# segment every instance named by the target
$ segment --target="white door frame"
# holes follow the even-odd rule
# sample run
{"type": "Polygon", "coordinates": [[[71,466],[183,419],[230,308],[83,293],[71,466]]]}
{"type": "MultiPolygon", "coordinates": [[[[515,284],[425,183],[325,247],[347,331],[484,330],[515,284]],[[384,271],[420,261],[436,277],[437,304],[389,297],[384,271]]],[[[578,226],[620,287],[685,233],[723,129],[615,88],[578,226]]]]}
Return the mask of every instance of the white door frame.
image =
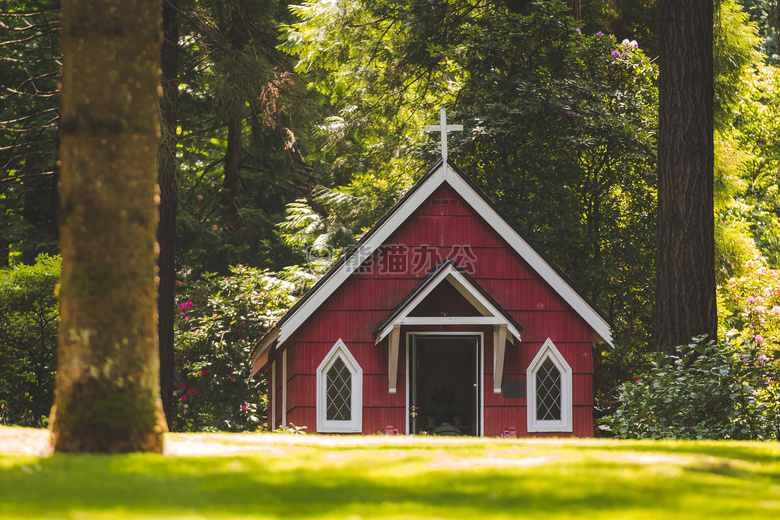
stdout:
{"type": "Polygon", "coordinates": [[[410,403],[410,379],[411,375],[410,362],[411,341],[413,341],[413,336],[463,336],[464,338],[476,340],[478,362],[476,365],[478,387],[477,398],[477,416],[479,423],[478,436],[484,438],[484,333],[475,331],[449,332],[421,331],[423,332],[409,331],[406,334],[406,395],[405,418],[405,432],[409,436],[410,421],[409,423],[410,403]]]}

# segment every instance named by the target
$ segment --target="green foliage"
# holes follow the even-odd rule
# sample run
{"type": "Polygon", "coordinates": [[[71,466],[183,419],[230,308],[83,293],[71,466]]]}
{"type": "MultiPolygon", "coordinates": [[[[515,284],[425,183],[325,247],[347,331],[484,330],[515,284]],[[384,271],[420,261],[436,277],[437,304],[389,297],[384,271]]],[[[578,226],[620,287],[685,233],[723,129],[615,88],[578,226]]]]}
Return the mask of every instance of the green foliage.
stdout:
{"type": "Polygon", "coordinates": [[[285,204],[306,195],[318,178],[303,159],[312,131],[312,121],[320,118],[320,101],[305,90],[305,83],[292,71],[293,59],[278,49],[278,25],[291,17],[284,2],[261,1],[257,2],[219,1],[184,2],[180,28],[179,119],[177,156],[179,196],[177,223],[177,265],[196,277],[205,272],[228,273],[230,265],[245,263],[279,269],[292,262],[293,256],[274,232],[275,225],[283,219],[285,204]]]}
{"type": "Polygon", "coordinates": [[[757,246],[772,267],[780,266],[780,188],[778,173],[780,169],[780,93],[780,72],[777,68],[760,66],[744,78],[744,91],[741,102],[736,110],[733,135],[744,155],[744,166],[734,197],[740,210],[736,213],[746,231],[755,241],[757,246]]]}
{"type": "Polygon", "coordinates": [[[620,405],[614,414],[605,419],[605,424],[620,438],[679,439],[735,439],[780,440],[780,351],[765,349],[760,342],[728,337],[720,343],[698,339],[690,344],[677,347],[675,356],[656,355],[647,374],[620,386],[620,405]]]}
{"type": "Polygon", "coordinates": [[[593,33],[600,31],[615,35],[618,40],[626,38],[638,41],[645,53],[652,58],[659,55],[659,31],[658,0],[581,0],[582,28],[584,32],[593,33]]]}
{"type": "Polygon", "coordinates": [[[777,64],[778,54],[778,30],[780,27],[780,10],[778,6],[777,0],[739,0],[745,11],[749,14],[750,22],[758,28],[758,35],[760,39],[760,43],[758,47],[765,56],[764,57],[768,63],[777,64]]]}
{"type": "Polygon", "coordinates": [[[42,253],[54,254],[58,251],[57,240],[57,205],[56,186],[58,171],[58,85],[62,55],[59,44],[60,27],[59,0],[44,0],[33,2],[22,0],[5,0],[0,7],[0,267],[8,266],[9,262],[34,263],[36,256],[42,253]]]}
{"type": "Polygon", "coordinates": [[[290,294],[290,284],[276,279],[267,271],[240,266],[231,268],[231,276],[224,277],[208,274],[201,279],[181,283],[178,287],[177,317],[175,325],[175,413],[174,426],[177,431],[253,431],[261,427],[266,411],[265,380],[258,376],[253,380],[249,378],[250,368],[249,354],[255,343],[294,301],[290,294]]]}
{"type": "Polygon", "coordinates": [[[54,293],[60,272],[60,258],[40,255],[34,265],[17,265],[13,268],[0,270],[0,368],[0,424],[11,424],[40,427],[46,424],[53,401],[59,307],[54,293]]]}
{"type": "Polygon", "coordinates": [[[718,0],[715,11],[713,58],[715,79],[714,115],[716,131],[720,130],[722,126],[731,124],[731,116],[740,99],[741,91],[744,87],[744,78],[749,69],[761,63],[761,55],[755,49],[759,42],[755,25],[749,22],[749,17],[735,0],[718,0]]]}
{"type": "MultiPolygon", "coordinates": [[[[295,69],[306,77],[310,91],[323,95],[329,104],[329,116],[317,127],[319,148],[306,155],[307,161],[323,173],[323,182],[327,187],[348,186],[356,176],[362,175],[380,182],[385,179],[402,179],[403,186],[424,166],[415,152],[426,138],[421,129],[429,115],[437,112],[443,102],[452,96],[449,84],[452,78],[443,50],[458,40],[462,31],[460,25],[475,11],[489,10],[496,1],[475,6],[471,1],[455,0],[398,2],[394,0],[371,1],[357,0],[334,2],[327,0],[311,0],[292,8],[300,21],[284,27],[284,49],[300,58],[295,69]]],[[[394,197],[395,189],[384,195],[377,189],[381,205],[394,197]]]]}

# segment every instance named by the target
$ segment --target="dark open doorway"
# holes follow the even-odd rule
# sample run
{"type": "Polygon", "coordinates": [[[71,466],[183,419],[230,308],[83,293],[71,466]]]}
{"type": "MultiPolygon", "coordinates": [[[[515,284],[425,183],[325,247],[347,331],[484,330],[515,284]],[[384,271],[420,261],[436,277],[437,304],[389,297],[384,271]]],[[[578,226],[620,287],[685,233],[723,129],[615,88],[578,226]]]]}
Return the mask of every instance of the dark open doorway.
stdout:
{"type": "Polygon", "coordinates": [[[414,434],[426,432],[430,434],[445,435],[461,435],[480,436],[480,374],[479,337],[464,335],[428,335],[416,334],[411,336],[410,365],[410,382],[409,431],[414,434]]]}

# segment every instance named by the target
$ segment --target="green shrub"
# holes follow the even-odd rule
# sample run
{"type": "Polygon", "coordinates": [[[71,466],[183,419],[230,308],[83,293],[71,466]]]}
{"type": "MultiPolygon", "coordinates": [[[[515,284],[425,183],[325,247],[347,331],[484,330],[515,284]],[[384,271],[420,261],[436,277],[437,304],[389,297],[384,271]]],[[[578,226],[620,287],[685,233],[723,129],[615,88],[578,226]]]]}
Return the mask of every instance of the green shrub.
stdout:
{"type": "Polygon", "coordinates": [[[602,428],[610,430],[618,437],[660,439],[670,438],[687,439],[752,439],[761,440],[780,439],[780,408],[778,378],[780,374],[780,353],[753,340],[742,338],[734,335],[719,343],[696,340],[690,344],[677,347],[677,355],[668,356],[656,354],[646,375],[621,385],[618,410],[603,420],[602,428]]]}
{"type": "Polygon", "coordinates": [[[0,269],[0,368],[0,424],[39,427],[46,425],[53,400],[56,364],[57,327],[59,308],[54,291],[60,275],[60,258],[41,254],[34,265],[17,265],[9,269],[0,269]]]}
{"type": "Polygon", "coordinates": [[[266,414],[265,380],[259,375],[250,381],[250,350],[263,334],[293,302],[290,295],[291,285],[272,276],[266,271],[239,266],[231,268],[232,275],[225,277],[206,275],[201,279],[189,282],[179,282],[178,289],[175,329],[175,357],[174,430],[179,431],[240,431],[257,430],[263,424],[266,414]]]}

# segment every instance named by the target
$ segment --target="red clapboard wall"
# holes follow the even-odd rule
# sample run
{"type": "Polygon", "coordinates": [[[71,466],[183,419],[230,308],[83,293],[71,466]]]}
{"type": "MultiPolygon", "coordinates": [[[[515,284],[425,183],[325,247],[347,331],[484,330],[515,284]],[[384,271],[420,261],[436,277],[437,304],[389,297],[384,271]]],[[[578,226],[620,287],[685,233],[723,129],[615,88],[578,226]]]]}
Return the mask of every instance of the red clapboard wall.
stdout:
{"type": "MultiPolygon", "coordinates": [[[[275,383],[269,393],[269,428],[290,424],[307,427],[309,433],[317,432],[317,369],[337,342],[341,340],[362,370],[362,434],[385,433],[389,426],[400,434],[409,433],[411,396],[407,388],[411,381],[408,358],[411,338],[426,338],[423,333],[440,333],[442,338],[460,338],[458,332],[479,342],[475,352],[476,379],[475,416],[466,419],[480,424],[476,432],[484,436],[517,435],[593,436],[593,372],[592,347],[594,340],[607,334],[594,332],[594,315],[603,318],[591,303],[572,288],[561,291],[559,282],[535,268],[517,250],[516,239],[500,232],[488,219],[490,203],[459,171],[449,168],[449,176],[457,176],[458,189],[445,179],[423,198],[418,195],[436,175],[436,168],[416,186],[418,201],[413,208],[399,203],[377,228],[388,236],[357,272],[340,277],[338,264],[309,298],[291,310],[292,317],[282,321],[265,337],[284,336],[283,342],[261,341],[252,356],[256,366],[265,366],[267,378],[275,383]],[[513,323],[521,326],[520,341],[506,344],[503,367],[503,381],[525,386],[528,366],[549,339],[571,369],[571,431],[528,432],[528,393],[536,390],[527,387],[525,397],[510,397],[494,392],[494,325],[430,324],[401,325],[398,348],[396,393],[389,393],[389,337],[377,342],[377,328],[419,288],[442,262],[451,258],[469,281],[469,290],[483,295],[513,323]],[[477,192],[487,206],[463,190],[464,185],[477,192]],[[296,314],[308,313],[306,319],[292,329],[296,314]],[[594,309],[592,315],[582,302],[594,309]]],[[[451,283],[438,283],[407,315],[411,317],[480,317],[482,312],[451,283]]],[[[437,374],[433,361],[425,362],[425,385],[447,380],[447,374],[437,374]]],[[[472,363],[466,348],[461,365],[472,363]]],[[[567,278],[550,267],[565,284],[571,285],[567,278]]]]}

